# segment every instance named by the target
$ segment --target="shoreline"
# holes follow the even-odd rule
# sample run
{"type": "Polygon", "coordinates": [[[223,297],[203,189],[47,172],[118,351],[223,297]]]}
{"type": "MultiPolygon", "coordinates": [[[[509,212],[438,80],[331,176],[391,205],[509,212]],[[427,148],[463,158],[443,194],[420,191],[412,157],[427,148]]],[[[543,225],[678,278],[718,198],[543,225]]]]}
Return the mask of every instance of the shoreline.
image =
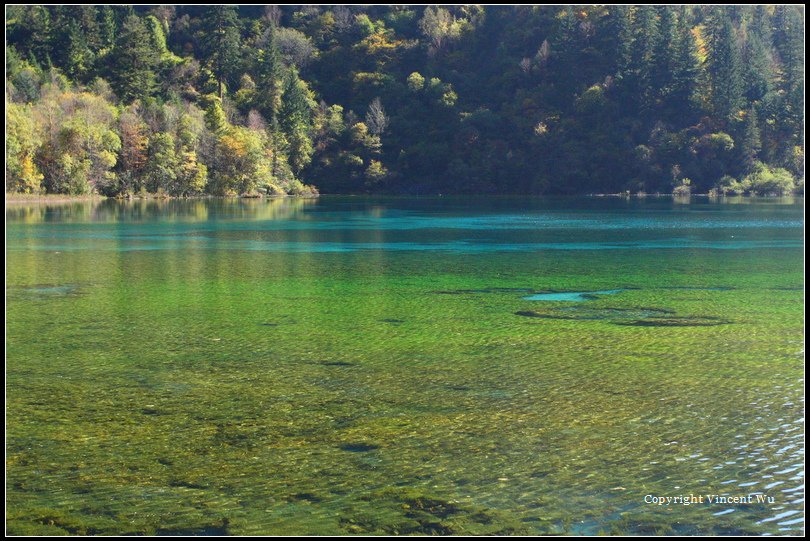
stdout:
{"type": "Polygon", "coordinates": [[[761,195],[739,194],[730,195],[724,194],[700,193],[692,193],[687,195],[660,193],[636,193],[632,194],[624,193],[610,193],[606,194],[597,193],[593,194],[584,194],[584,197],[610,197],[633,198],[660,197],[686,198],[691,197],[724,198],[766,198],[768,199],[790,197],[804,197],[804,194],[770,195],[761,195]]]}
{"type": "Polygon", "coordinates": [[[5,199],[6,203],[21,203],[42,202],[61,203],[70,202],[91,201],[108,199],[107,197],[98,195],[86,195],[80,196],[61,194],[27,194],[5,193],[5,199]]]}
{"type": "Polygon", "coordinates": [[[265,199],[272,200],[290,198],[315,199],[320,195],[295,195],[231,196],[222,196],[204,195],[183,197],[171,196],[159,196],[151,194],[145,196],[141,195],[130,197],[117,197],[105,196],[97,194],[87,195],[45,194],[27,194],[5,193],[5,203],[64,203],[111,200],[120,201],[150,201],[159,200],[163,201],[182,200],[225,199],[234,199],[257,200],[265,199]]]}
{"type": "Polygon", "coordinates": [[[700,193],[695,193],[688,195],[679,195],[663,193],[644,194],[610,193],[595,193],[571,195],[485,194],[474,195],[466,194],[438,194],[415,196],[387,194],[331,194],[301,195],[225,196],[203,195],[182,197],[170,196],[141,195],[130,197],[110,197],[97,194],[87,195],[49,194],[27,194],[5,193],[5,204],[40,203],[67,203],[110,200],[121,201],[148,201],[199,200],[210,199],[235,200],[239,199],[250,200],[275,200],[289,198],[314,199],[322,196],[367,197],[414,197],[418,198],[433,197],[441,198],[450,197],[522,197],[545,198],[575,197],[598,198],[671,198],[684,199],[688,198],[741,199],[777,199],[789,197],[803,198],[805,194],[777,195],[731,195],[700,193]]]}

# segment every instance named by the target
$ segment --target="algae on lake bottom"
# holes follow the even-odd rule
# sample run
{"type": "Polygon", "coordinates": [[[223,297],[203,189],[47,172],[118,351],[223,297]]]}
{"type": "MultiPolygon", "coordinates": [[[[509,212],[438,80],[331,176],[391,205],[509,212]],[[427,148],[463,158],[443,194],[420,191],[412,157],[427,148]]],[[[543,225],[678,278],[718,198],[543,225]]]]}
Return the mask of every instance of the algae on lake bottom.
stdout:
{"type": "Polygon", "coordinates": [[[768,200],[741,206],[699,201],[686,206],[666,200],[373,199],[324,197],[315,200],[94,202],[7,208],[7,532],[11,534],[723,534],[802,534],[803,516],[803,241],[801,205],[768,200]],[[660,506],[645,503],[645,495],[766,493],[776,504],[660,506]],[[577,303],[523,300],[531,292],[611,292],[577,303]],[[616,249],[616,228],[631,245],[616,249]],[[346,249],[308,249],[321,242],[346,249]]]}

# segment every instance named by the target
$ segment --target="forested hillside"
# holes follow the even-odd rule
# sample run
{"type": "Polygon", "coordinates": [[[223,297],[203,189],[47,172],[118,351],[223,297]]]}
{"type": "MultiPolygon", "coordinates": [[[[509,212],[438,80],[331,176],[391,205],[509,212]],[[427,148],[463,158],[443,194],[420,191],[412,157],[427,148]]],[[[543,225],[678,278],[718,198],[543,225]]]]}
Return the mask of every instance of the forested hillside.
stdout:
{"type": "Polygon", "coordinates": [[[149,192],[179,196],[207,193],[219,195],[335,193],[532,193],[699,192],[773,194],[804,192],[804,11],[802,6],[597,6],[442,7],[373,6],[6,6],[6,192],[125,195],[149,192]]]}

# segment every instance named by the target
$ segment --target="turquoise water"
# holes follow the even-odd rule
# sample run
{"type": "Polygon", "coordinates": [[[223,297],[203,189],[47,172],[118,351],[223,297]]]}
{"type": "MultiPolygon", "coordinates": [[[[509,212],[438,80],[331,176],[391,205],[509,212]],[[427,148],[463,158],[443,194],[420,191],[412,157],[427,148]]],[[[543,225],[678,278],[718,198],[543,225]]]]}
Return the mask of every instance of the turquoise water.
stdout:
{"type": "Polygon", "coordinates": [[[325,196],[317,199],[149,201],[6,205],[7,529],[13,534],[361,534],[365,533],[638,534],[802,534],[804,525],[803,199],[698,199],[365,198],[325,196]],[[648,504],[644,498],[686,495],[753,496],[751,503],[648,504]]]}
{"type": "Polygon", "coordinates": [[[618,290],[608,290],[588,292],[566,292],[538,293],[523,297],[524,300],[547,301],[566,301],[579,302],[594,298],[598,298],[599,295],[610,295],[619,293],[623,290],[616,289],[618,290]]]}

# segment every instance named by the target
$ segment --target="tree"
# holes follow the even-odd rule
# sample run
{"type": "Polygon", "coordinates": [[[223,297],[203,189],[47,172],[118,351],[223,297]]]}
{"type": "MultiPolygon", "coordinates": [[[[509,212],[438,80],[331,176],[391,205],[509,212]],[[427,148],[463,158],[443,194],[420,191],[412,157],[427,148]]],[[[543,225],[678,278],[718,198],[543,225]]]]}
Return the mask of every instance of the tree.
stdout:
{"type": "Polygon", "coordinates": [[[613,63],[612,73],[618,78],[622,78],[627,74],[631,67],[632,49],[632,34],[630,16],[630,8],[627,6],[616,5],[610,6],[606,23],[606,34],[608,42],[607,47],[611,53],[611,59],[613,63]]]}
{"type": "Polygon", "coordinates": [[[745,97],[752,102],[760,101],[771,91],[773,75],[773,59],[769,54],[765,44],[772,38],[767,22],[767,15],[764,11],[763,6],[757,6],[747,32],[742,55],[744,69],[745,97]]]}
{"type": "Polygon", "coordinates": [[[425,83],[425,78],[421,74],[417,72],[413,72],[408,76],[407,81],[408,88],[413,92],[417,92],[421,91],[424,87],[425,83]]]}
{"type": "Polygon", "coordinates": [[[177,125],[177,141],[179,166],[175,195],[187,196],[204,192],[208,179],[208,167],[200,161],[201,139],[205,134],[205,127],[202,120],[200,110],[192,106],[180,113],[177,125]]]}
{"type": "Polygon", "coordinates": [[[798,6],[786,5],[780,5],[775,8],[773,21],[775,45],[782,63],[782,77],[788,88],[804,84],[804,22],[802,12],[798,6]]]}
{"type": "Polygon", "coordinates": [[[117,28],[117,24],[115,18],[115,14],[111,6],[104,5],[99,8],[99,46],[101,50],[104,50],[112,48],[115,42],[117,28]]]}
{"type": "Polygon", "coordinates": [[[266,43],[264,50],[260,51],[256,71],[256,81],[257,89],[255,106],[264,117],[270,120],[271,127],[274,131],[278,129],[279,113],[281,107],[282,87],[285,71],[276,43],[274,25],[269,25],[266,43]]]}
{"type": "Polygon", "coordinates": [[[740,51],[730,17],[726,10],[715,8],[708,23],[708,57],[707,62],[711,88],[711,102],[714,112],[719,118],[729,121],[737,116],[743,103],[743,88],[741,76],[741,66],[740,51]]]}
{"type": "Polygon", "coordinates": [[[147,127],[139,115],[137,107],[130,106],[122,112],[119,118],[119,130],[122,148],[118,168],[118,177],[120,181],[120,186],[112,195],[122,192],[140,191],[143,172],[147,163],[149,139],[147,133],[147,127]]]}
{"type": "Polygon", "coordinates": [[[83,82],[87,80],[90,74],[94,60],[94,55],[89,46],[79,23],[75,20],[71,20],[68,30],[68,47],[66,53],[66,71],[72,78],[83,82]]]}
{"type": "Polygon", "coordinates": [[[206,125],[211,132],[215,134],[223,133],[228,127],[229,125],[222,106],[222,101],[218,96],[208,95],[205,100],[206,105],[205,114],[205,121],[206,125]]]}
{"type": "Polygon", "coordinates": [[[685,123],[690,121],[692,106],[692,101],[696,88],[698,72],[695,40],[688,23],[686,10],[682,7],[679,12],[675,32],[676,36],[673,45],[674,50],[672,55],[671,80],[672,85],[668,94],[668,105],[671,112],[671,118],[680,118],[685,123]]]}
{"type": "Polygon", "coordinates": [[[317,50],[310,39],[303,33],[297,30],[289,28],[279,28],[275,37],[276,46],[287,65],[296,67],[300,69],[307,65],[315,55],[317,50]]]}
{"type": "Polygon", "coordinates": [[[741,152],[746,173],[751,171],[758,159],[758,155],[761,149],[761,142],[756,109],[752,107],[748,111],[746,115],[743,131],[743,136],[741,144],[741,152]]]}
{"type": "Polygon", "coordinates": [[[448,40],[459,36],[460,30],[460,26],[448,10],[441,7],[434,6],[430,6],[425,9],[423,17],[419,22],[419,27],[425,36],[430,40],[433,50],[438,51],[442,50],[448,40]]]}
{"type": "Polygon", "coordinates": [[[158,68],[159,58],[158,54],[151,45],[149,33],[141,18],[135,15],[131,15],[127,18],[122,26],[112,53],[111,83],[118,97],[126,103],[151,96],[155,91],[157,86],[155,70],[158,68]]]}
{"type": "Polygon", "coordinates": [[[40,5],[33,5],[18,8],[21,9],[15,24],[8,24],[8,34],[9,42],[16,42],[20,50],[24,50],[26,54],[24,56],[43,66],[50,65],[52,54],[52,40],[53,18],[48,7],[40,5]]]}
{"type": "Polygon", "coordinates": [[[655,54],[655,46],[658,41],[658,27],[655,6],[639,6],[635,8],[632,28],[634,40],[631,58],[633,69],[629,78],[630,82],[631,95],[640,103],[642,111],[649,110],[654,100],[654,92],[652,83],[655,54]]]}
{"type": "Polygon", "coordinates": [[[217,150],[211,173],[211,189],[213,194],[222,195],[252,193],[261,185],[272,184],[271,166],[266,150],[266,142],[260,133],[242,127],[230,126],[216,139],[215,143],[217,150]]]}
{"type": "Polygon", "coordinates": [[[289,163],[295,173],[299,173],[310,161],[313,150],[312,143],[309,133],[312,127],[312,113],[316,105],[312,93],[304,82],[298,76],[296,68],[291,68],[287,76],[283,93],[281,113],[281,127],[287,141],[289,163]]]}
{"type": "Polygon", "coordinates": [[[150,44],[157,54],[160,59],[169,54],[165,33],[162,23],[153,15],[149,15],[144,20],[149,36],[149,40],[150,44]]]}
{"type": "Polygon", "coordinates": [[[179,162],[175,150],[175,141],[172,134],[160,132],[153,135],[150,139],[148,161],[146,169],[147,189],[155,193],[162,192],[172,194],[177,194],[177,172],[179,168],[179,162]]]}
{"type": "Polygon", "coordinates": [[[39,135],[31,113],[31,106],[6,102],[6,192],[36,193],[40,191],[43,177],[34,160],[36,150],[41,143],[39,135]]]}
{"type": "Polygon", "coordinates": [[[379,136],[386,130],[389,122],[388,118],[382,106],[380,98],[376,97],[370,104],[366,116],[366,124],[371,134],[379,136]]]}
{"type": "Polygon", "coordinates": [[[258,64],[256,70],[257,83],[255,107],[265,118],[269,119],[268,134],[270,138],[270,146],[273,150],[271,169],[272,175],[276,175],[279,170],[279,151],[282,146],[282,135],[280,131],[279,116],[282,104],[283,84],[286,71],[282,62],[276,43],[276,28],[271,24],[268,28],[265,49],[259,52],[258,64]]]}
{"type": "Polygon", "coordinates": [[[14,48],[7,48],[7,74],[10,84],[7,89],[11,97],[16,101],[31,103],[37,100],[40,95],[40,85],[42,77],[41,71],[27,62],[15,60],[16,52],[14,48]]]}
{"type": "Polygon", "coordinates": [[[781,165],[788,167],[798,174],[803,174],[804,120],[804,21],[802,8],[798,6],[781,5],[776,7],[774,15],[774,39],[781,63],[779,87],[782,96],[775,119],[778,129],[776,135],[778,139],[775,159],[781,165]]]}
{"type": "Polygon", "coordinates": [[[202,39],[203,53],[206,58],[211,70],[217,79],[219,98],[223,99],[223,83],[231,81],[239,62],[240,35],[238,28],[238,18],[235,6],[227,6],[221,5],[209,7],[206,12],[202,26],[203,37],[202,39]]]}
{"type": "Polygon", "coordinates": [[[651,82],[653,97],[657,109],[668,101],[669,95],[673,88],[673,78],[676,61],[675,55],[676,51],[675,45],[677,38],[675,12],[671,6],[659,6],[659,16],[658,30],[652,58],[651,82]]]}
{"type": "Polygon", "coordinates": [[[42,124],[43,142],[37,152],[36,162],[44,176],[44,184],[49,193],[82,194],[96,192],[108,193],[116,183],[115,167],[121,147],[121,141],[114,129],[116,110],[102,98],[85,92],[63,92],[50,87],[45,90],[42,101],[37,105],[34,115],[42,124]]]}

